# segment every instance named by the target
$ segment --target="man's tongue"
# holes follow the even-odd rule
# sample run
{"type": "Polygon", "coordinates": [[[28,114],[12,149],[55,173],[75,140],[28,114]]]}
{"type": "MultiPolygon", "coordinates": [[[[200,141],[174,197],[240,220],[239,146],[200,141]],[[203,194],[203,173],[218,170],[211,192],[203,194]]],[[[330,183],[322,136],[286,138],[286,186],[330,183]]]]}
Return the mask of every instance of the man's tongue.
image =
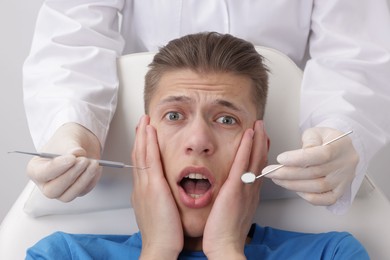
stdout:
{"type": "Polygon", "coordinates": [[[183,188],[187,194],[191,194],[200,195],[204,194],[210,188],[210,184],[208,180],[203,179],[199,180],[194,180],[185,178],[181,183],[183,188]]]}

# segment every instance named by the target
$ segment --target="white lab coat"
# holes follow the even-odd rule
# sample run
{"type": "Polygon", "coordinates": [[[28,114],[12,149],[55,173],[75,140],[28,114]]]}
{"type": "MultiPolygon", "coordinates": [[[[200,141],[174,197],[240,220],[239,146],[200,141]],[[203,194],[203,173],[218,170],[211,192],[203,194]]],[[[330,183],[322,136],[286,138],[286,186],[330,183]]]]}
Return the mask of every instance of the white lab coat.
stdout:
{"type": "Polygon", "coordinates": [[[31,50],[24,67],[24,84],[25,106],[33,141],[38,149],[47,142],[58,127],[67,122],[76,122],[91,130],[103,145],[116,105],[118,81],[116,71],[116,59],[123,54],[151,50],[155,51],[170,40],[186,34],[204,31],[215,31],[232,34],[250,41],[257,45],[272,47],[286,54],[304,69],[301,122],[302,129],[317,126],[331,127],[343,131],[354,130],[353,143],[360,156],[360,161],[352,187],[330,210],[337,212],[345,211],[353,199],[362,181],[369,161],[376,151],[388,141],[390,130],[389,119],[387,115],[390,105],[390,23],[388,0],[241,0],[79,0],[46,0],[40,11],[31,50]]]}

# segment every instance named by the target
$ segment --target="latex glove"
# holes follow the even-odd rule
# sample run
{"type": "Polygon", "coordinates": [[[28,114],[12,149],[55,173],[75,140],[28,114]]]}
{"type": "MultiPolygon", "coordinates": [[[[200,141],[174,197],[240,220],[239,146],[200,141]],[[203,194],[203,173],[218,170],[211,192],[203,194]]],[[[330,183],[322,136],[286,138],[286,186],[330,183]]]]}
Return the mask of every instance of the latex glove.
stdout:
{"type": "MultiPolygon", "coordinates": [[[[343,134],[343,133],[337,130],[329,128],[310,128],[304,132],[302,139],[303,144],[302,149],[282,153],[277,157],[277,161],[284,166],[278,170],[265,176],[271,178],[276,184],[295,192],[313,205],[319,205],[328,206],[334,204],[344,193],[351,185],[355,176],[355,172],[359,157],[352,144],[351,138],[347,136],[326,146],[322,146],[322,144],[343,134]]],[[[264,172],[270,170],[276,165],[265,167],[264,172]]]]}
{"type": "Polygon", "coordinates": [[[253,218],[259,203],[261,180],[251,184],[244,184],[241,180],[241,175],[245,172],[250,171],[257,174],[266,166],[268,150],[268,138],[265,132],[262,121],[257,121],[253,129],[249,129],[244,133],[230,172],[228,177],[220,191],[211,211],[206,224],[203,239],[203,251],[209,259],[246,259],[244,253],[244,248],[248,233],[252,224],[253,218]]]}
{"type": "Polygon", "coordinates": [[[137,128],[135,142],[132,155],[134,164],[139,167],[149,166],[147,169],[134,169],[133,176],[133,190],[131,199],[137,222],[139,228],[142,236],[142,244],[141,259],[177,259],[184,245],[184,234],[178,209],[168,184],[165,178],[161,161],[156,131],[149,123],[150,120],[148,116],[143,116],[137,128]]]}
{"type": "Polygon", "coordinates": [[[97,161],[88,159],[86,157],[100,159],[100,144],[96,136],[88,130],[80,125],[75,123],[69,123],[60,127],[49,141],[43,148],[41,152],[61,154],[63,155],[52,159],[33,157],[29,162],[27,166],[27,174],[36,184],[47,198],[55,198],[64,202],[68,202],[79,196],[83,196],[93,189],[101,176],[102,170],[97,161]]]}

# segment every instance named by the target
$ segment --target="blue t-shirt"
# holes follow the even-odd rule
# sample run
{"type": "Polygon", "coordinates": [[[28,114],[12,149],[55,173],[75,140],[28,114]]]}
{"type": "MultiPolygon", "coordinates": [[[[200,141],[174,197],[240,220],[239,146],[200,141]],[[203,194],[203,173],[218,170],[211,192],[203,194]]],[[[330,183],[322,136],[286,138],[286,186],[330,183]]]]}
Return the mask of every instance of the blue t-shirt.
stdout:
{"type": "MultiPolygon", "coordinates": [[[[248,259],[340,259],[344,260],[349,259],[369,259],[367,252],[359,242],[350,234],[346,232],[334,232],[315,234],[285,231],[268,227],[261,227],[253,224],[250,234],[252,238],[250,243],[245,246],[245,254],[248,259]]],[[[26,259],[81,259],[86,260],[91,259],[138,259],[141,253],[142,241],[140,232],[130,236],[124,235],[99,235],[69,234],[61,232],[56,232],[40,241],[27,251],[26,259]]],[[[187,260],[198,259],[207,259],[203,252],[184,251],[180,254],[179,259],[187,260]]]]}

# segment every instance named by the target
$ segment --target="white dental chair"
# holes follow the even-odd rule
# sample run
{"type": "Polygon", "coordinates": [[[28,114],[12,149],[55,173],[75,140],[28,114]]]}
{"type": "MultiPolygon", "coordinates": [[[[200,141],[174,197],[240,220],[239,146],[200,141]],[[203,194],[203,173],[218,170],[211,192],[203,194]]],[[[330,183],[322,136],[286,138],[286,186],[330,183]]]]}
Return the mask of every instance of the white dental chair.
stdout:
{"type": "MultiPolygon", "coordinates": [[[[87,195],[65,204],[55,200],[46,199],[32,182],[28,184],[5,218],[0,228],[0,259],[23,259],[27,248],[33,245],[42,238],[56,231],[75,233],[116,234],[132,234],[138,230],[133,211],[130,204],[131,184],[131,175],[130,170],[105,168],[103,177],[94,190],[87,195]]],[[[254,220],[261,225],[302,232],[322,232],[334,230],[349,231],[363,243],[372,259],[390,259],[390,203],[377,187],[366,177],[357,197],[348,214],[340,216],[330,213],[325,208],[313,206],[293,194],[275,186],[269,181],[265,183],[262,193],[262,201],[254,220]]],[[[273,143],[269,155],[270,163],[275,163],[276,155],[284,151],[299,148],[301,135],[298,127],[300,86],[302,77],[302,73],[288,57],[274,50],[266,48],[258,48],[259,52],[266,58],[266,62],[271,71],[269,95],[265,118],[267,131],[273,143]]],[[[120,88],[117,111],[113,120],[103,156],[104,159],[129,163],[136,123],[143,112],[143,77],[152,58],[153,53],[141,53],[123,56],[119,61],[120,88]]]]}

